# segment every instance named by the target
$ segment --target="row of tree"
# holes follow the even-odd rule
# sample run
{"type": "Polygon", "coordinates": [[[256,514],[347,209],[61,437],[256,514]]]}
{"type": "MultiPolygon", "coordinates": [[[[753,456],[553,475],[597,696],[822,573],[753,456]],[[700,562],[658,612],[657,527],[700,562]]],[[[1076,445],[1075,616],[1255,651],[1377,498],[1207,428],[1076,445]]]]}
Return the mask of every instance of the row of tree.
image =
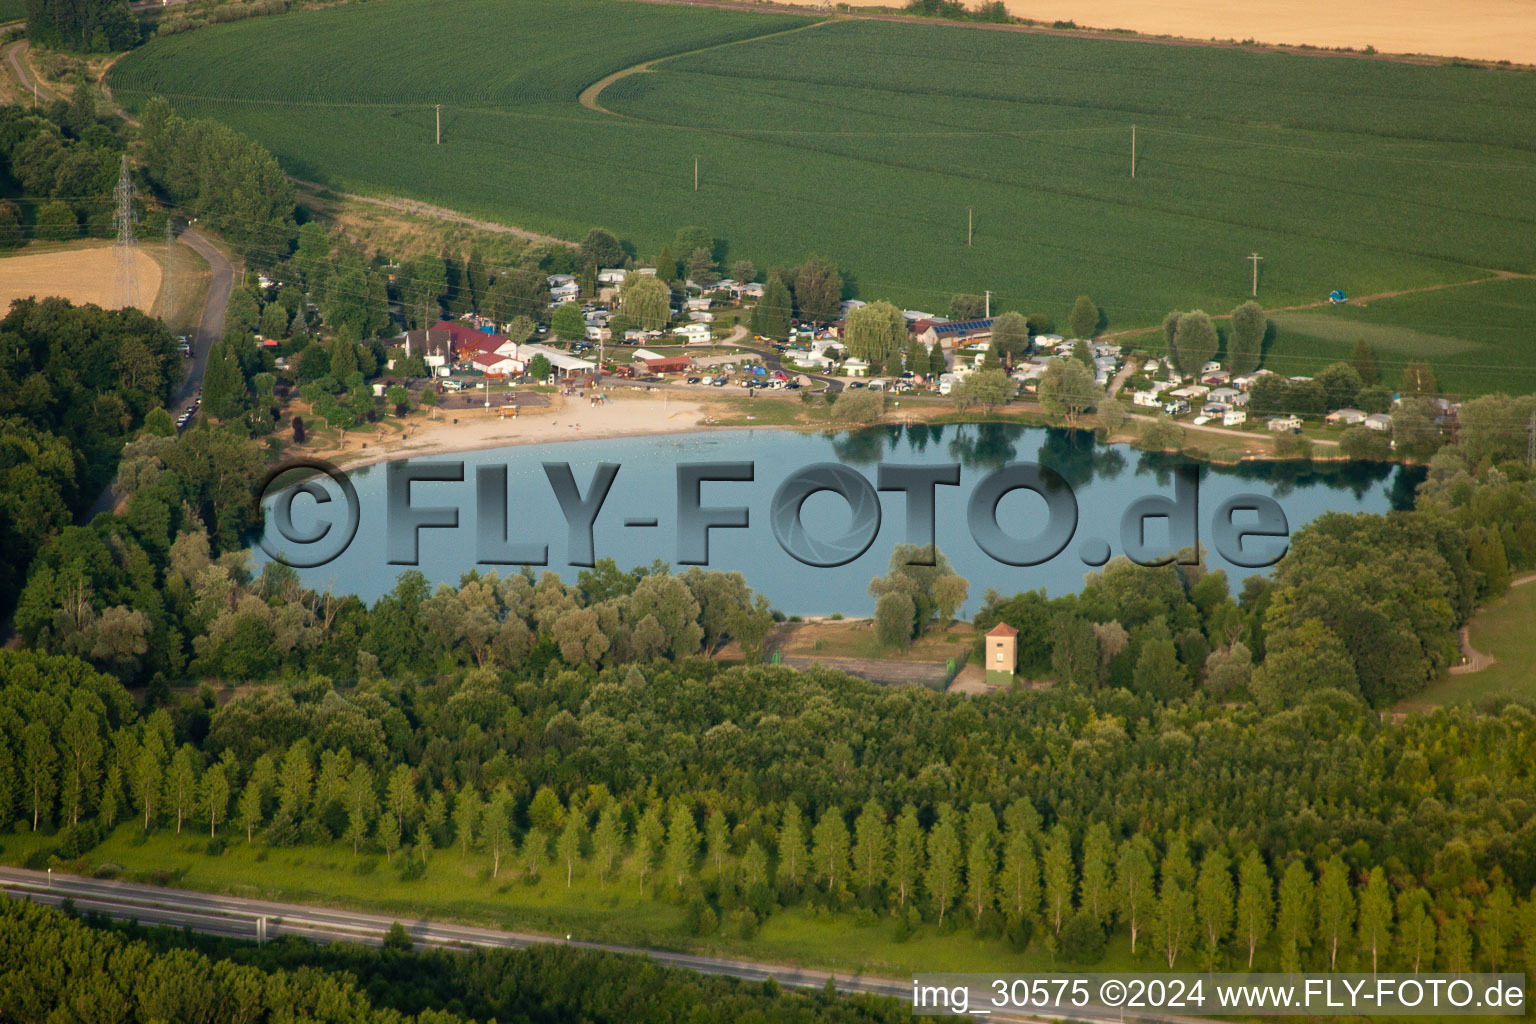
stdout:
{"type": "Polygon", "coordinates": [[[909,1014],[897,999],[865,996],[845,998],[780,990],[775,982],[759,985],[658,966],[648,960],[558,946],[464,952],[414,952],[402,926],[391,930],[382,949],[342,943],[319,946],[296,938],[260,945],[173,930],[109,925],[23,901],[0,900],[0,1018],[22,1024],[59,1020],[60,1007],[68,1007],[80,1020],[138,1022],[213,1020],[300,1020],[326,1024],[466,1024],[471,1021],[580,1019],[598,1024],[667,1024],[680,1018],[707,1024],[773,1020],[794,1024],[894,1024],[909,1014]]]}

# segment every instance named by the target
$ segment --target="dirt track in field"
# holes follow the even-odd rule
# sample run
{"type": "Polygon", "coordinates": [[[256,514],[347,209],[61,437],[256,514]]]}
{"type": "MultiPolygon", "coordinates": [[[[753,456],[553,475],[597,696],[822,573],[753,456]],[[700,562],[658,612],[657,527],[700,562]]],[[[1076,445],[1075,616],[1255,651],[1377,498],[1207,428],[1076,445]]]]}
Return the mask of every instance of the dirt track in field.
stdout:
{"type": "MultiPolygon", "coordinates": [[[[115,288],[115,256],[111,244],[97,247],[38,252],[27,251],[0,260],[0,312],[6,310],[14,300],[29,297],[62,296],[76,304],[93,303],[106,308],[112,308],[115,288]]],[[[153,303],[159,292],[162,273],[159,263],[140,249],[135,252],[137,281],[140,302],[153,303]]]]}
{"type": "MultiPolygon", "coordinates": [[[[1536,64],[1536,0],[1391,0],[1244,0],[1165,0],[1155,4],[1140,0],[1004,0],[1011,14],[1041,22],[1071,21],[1082,28],[1130,30],[1151,35],[1171,35],[1189,39],[1250,40],[1266,44],[1362,49],[1369,47],[1387,54],[1419,54],[1536,64]]],[[[902,0],[844,0],[852,7],[903,7],[902,0]]],[[[790,0],[812,6],[807,0],[790,0]]]]}

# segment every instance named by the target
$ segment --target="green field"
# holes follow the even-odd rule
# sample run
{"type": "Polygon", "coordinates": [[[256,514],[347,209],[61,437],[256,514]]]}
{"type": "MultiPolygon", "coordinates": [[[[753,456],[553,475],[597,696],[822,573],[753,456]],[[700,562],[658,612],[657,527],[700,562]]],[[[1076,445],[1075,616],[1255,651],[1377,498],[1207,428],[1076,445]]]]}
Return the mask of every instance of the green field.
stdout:
{"type": "MultiPolygon", "coordinates": [[[[1335,287],[1360,296],[1536,269],[1536,144],[1530,133],[1536,74],[948,27],[799,17],[596,0],[478,2],[386,0],[249,21],[156,40],[126,56],[111,73],[115,96],[132,106],[159,92],[188,114],[216,116],[262,140],[294,174],[352,190],[401,193],[573,239],[600,223],[632,241],[645,260],[682,225],[704,225],[761,268],[819,251],[842,262],[858,295],[941,311],[953,292],[992,289],[998,307],[1047,312],[1061,322],[1077,293],[1092,294],[1114,328],[1156,323],[1170,307],[1227,311],[1249,293],[1251,251],[1263,254],[1259,297],[1270,308],[1316,302],[1335,287]],[[609,73],[670,54],[650,72],[620,78],[600,94],[604,114],[578,105],[580,91],[609,73]],[[1137,125],[1137,175],[1129,178],[1130,125],[1137,125]],[[443,103],[443,145],[433,145],[435,103],[443,103]],[[966,246],[967,211],[975,209],[975,244],[966,246]]],[[[1358,313],[1364,320],[1448,340],[1449,359],[1490,362],[1473,349],[1529,336],[1528,320],[1446,325],[1441,297],[1397,315],[1382,301],[1358,313]]],[[[1273,349],[1299,367],[1334,357],[1335,341],[1309,321],[1273,349]]]]}
{"type": "Polygon", "coordinates": [[[1536,706],[1536,633],[1531,629],[1536,620],[1536,584],[1528,584],[1511,589],[1507,596],[1476,614],[1468,624],[1469,640],[1475,649],[1496,658],[1497,662],[1478,672],[1447,677],[1431,685],[1421,693],[1404,701],[1400,710],[1417,710],[1453,704],[1470,704],[1481,707],[1513,700],[1536,706]]]}

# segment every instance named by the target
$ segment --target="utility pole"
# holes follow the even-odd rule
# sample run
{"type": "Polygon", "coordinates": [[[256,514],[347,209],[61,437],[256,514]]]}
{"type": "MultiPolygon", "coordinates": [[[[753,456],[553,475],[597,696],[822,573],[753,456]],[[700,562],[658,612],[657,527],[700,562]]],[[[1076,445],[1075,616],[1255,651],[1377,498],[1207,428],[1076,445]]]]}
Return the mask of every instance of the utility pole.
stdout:
{"type": "Polygon", "coordinates": [[[436,144],[441,145],[441,104],[435,105],[436,117],[436,144]]]}
{"type": "Polygon", "coordinates": [[[1130,176],[1134,181],[1136,169],[1136,125],[1133,123],[1131,127],[1131,172],[1130,176]]]}
{"type": "Polygon", "coordinates": [[[985,290],[985,317],[990,319],[990,290],[985,290]]]}
{"type": "Polygon", "coordinates": [[[1253,273],[1252,294],[1255,298],[1257,294],[1257,281],[1258,263],[1264,259],[1256,253],[1247,258],[1253,263],[1253,273]]]}
{"type": "Polygon", "coordinates": [[[114,191],[116,209],[114,215],[117,236],[114,248],[115,263],[114,306],[119,309],[138,306],[139,300],[136,267],[136,242],[134,228],[134,190],[130,175],[127,155],[122,156],[120,179],[114,191]]]}
{"type": "Polygon", "coordinates": [[[968,247],[972,246],[973,234],[973,229],[974,215],[973,208],[968,208],[968,236],[967,243],[968,247]]]}
{"type": "Polygon", "coordinates": [[[1528,464],[1536,465],[1536,413],[1533,413],[1528,422],[1528,464]]]}
{"type": "Polygon", "coordinates": [[[693,190],[697,192],[699,188],[699,156],[695,153],[694,164],[694,185],[693,190]]]}

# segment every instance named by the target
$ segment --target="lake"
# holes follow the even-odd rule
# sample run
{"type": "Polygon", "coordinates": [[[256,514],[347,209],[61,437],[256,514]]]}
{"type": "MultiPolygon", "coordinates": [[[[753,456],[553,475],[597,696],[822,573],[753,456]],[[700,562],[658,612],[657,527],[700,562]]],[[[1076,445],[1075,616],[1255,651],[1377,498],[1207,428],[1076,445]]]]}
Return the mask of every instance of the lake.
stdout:
{"type": "MultiPolygon", "coordinates": [[[[907,495],[890,490],[878,493],[879,530],[865,553],[837,567],[808,567],[785,551],[769,521],[774,494],[785,479],[814,464],[838,463],[875,484],[879,467],[959,464],[959,485],[935,487],[934,518],[938,547],[971,585],[966,614],[978,608],[988,588],[1007,594],[1041,587],[1054,596],[1079,590],[1095,547],[1121,554],[1121,515],[1131,502],[1149,495],[1173,495],[1180,458],[1095,442],[1091,433],[997,424],[887,426],[841,433],[812,434],[759,429],[527,445],[412,460],[411,467],[463,463],[463,482],[418,481],[409,488],[412,509],[457,507],[458,527],[419,530],[419,568],[431,581],[453,583],[477,566],[477,469],[504,465],[507,477],[507,540],[547,545],[549,567],[574,583],[566,520],[543,464],[566,463],[580,496],[589,496],[598,463],[619,466],[592,529],[594,554],[628,568],[659,560],[679,565],[679,465],[753,462],[752,481],[707,481],[698,489],[702,507],[747,507],[747,528],[708,530],[708,569],[736,570],[786,614],[868,616],[874,605],[866,590],[870,579],[885,572],[894,546],[907,540],[907,495]],[[1051,560],[1029,567],[1002,564],[982,549],[968,528],[967,511],[973,491],[995,470],[1022,461],[1059,473],[1076,499],[1078,520],[1070,542],[1051,560]]],[[[1235,467],[1200,467],[1198,527],[1209,549],[1212,512],[1226,499],[1247,493],[1278,502],[1291,532],[1326,511],[1379,512],[1409,507],[1421,472],[1385,464],[1250,463],[1235,467]]],[[[299,570],[305,585],[377,599],[409,565],[389,564],[386,465],[378,464],[347,473],[357,494],[360,526],[350,546],[325,565],[299,570]]],[[[339,520],[317,550],[341,537],[342,490],[333,482],[323,482],[333,501],[323,504],[301,493],[291,500],[290,537],[308,536],[339,520]]],[[[849,502],[825,490],[804,499],[800,520],[811,542],[847,533],[854,519],[849,502]]],[[[1027,539],[1042,533],[1047,500],[1028,490],[1014,490],[996,503],[996,520],[1006,535],[1027,539]]],[[[297,563],[296,547],[274,529],[270,495],[264,544],[297,563]]],[[[1257,570],[1235,566],[1208,549],[1209,566],[1226,569],[1233,584],[1257,570]]],[[[1166,519],[1148,520],[1147,541],[1167,545],[1166,519]]],[[[269,556],[253,546],[257,571],[269,556]]],[[[505,575],[516,567],[479,565],[505,575]]]]}

